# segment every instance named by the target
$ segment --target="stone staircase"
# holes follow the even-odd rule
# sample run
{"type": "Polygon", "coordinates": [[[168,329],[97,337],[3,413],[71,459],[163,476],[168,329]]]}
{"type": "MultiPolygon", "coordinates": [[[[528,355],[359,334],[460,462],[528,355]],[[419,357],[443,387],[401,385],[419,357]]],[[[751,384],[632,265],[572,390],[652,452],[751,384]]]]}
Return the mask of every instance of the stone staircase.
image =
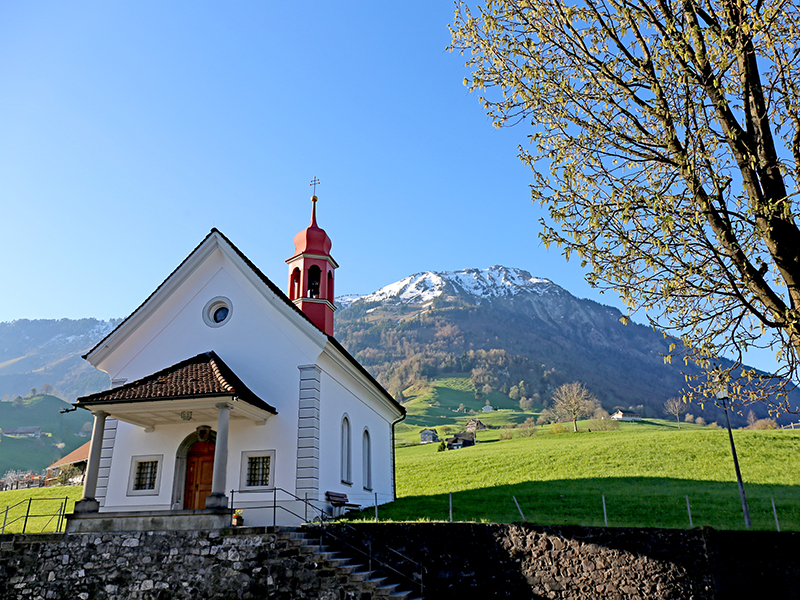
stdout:
{"type": "Polygon", "coordinates": [[[337,580],[341,583],[343,587],[357,590],[360,598],[368,598],[372,600],[422,600],[418,593],[406,589],[412,585],[406,581],[407,585],[395,583],[391,577],[385,575],[378,569],[369,570],[360,559],[345,555],[345,553],[331,549],[327,546],[319,544],[317,540],[310,539],[302,529],[287,527],[267,528],[273,531],[279,540],[284,540],[289,546],[297,549],[305,558],[335,571],[337,580]]]}

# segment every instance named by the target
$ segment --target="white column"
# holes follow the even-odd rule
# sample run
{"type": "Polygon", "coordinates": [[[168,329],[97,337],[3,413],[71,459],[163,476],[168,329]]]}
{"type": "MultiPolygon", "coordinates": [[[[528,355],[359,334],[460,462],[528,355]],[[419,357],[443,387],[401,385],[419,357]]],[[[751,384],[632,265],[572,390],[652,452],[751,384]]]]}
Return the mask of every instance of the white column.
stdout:
{"type": "Polygon", "coordinates": [[[101,411],[93,412],[94,420],[90,449],[85,476],[83,497],[75,504],[75,512],[97,512],[99,509],[99,502],[95,499],[103,440],[105,428],[105,423],[108,413],[101,411]]]}
{"type": "Polygon", "coordinates": [[[228,499],[225,494],[226,480],[226,474],[228,459],[228,443],[229,433],[230,405],[226,403],[221,403],[216,405],[219,411],[217,433],[215,447],[212,487],[211,493],[206,500],[206,508],[226,508],[228,505],[228,499]]]}

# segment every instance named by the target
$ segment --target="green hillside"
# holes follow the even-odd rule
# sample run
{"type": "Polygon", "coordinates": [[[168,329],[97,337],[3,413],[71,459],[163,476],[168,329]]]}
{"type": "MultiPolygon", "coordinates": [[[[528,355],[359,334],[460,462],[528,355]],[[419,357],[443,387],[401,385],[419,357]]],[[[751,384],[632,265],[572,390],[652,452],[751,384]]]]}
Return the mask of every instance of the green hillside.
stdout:
{"type": "Polygon", "coordinates": [[[17,402],[0,402],[0,429],[4,430],[17,427],[40,427],[43,435],[38,439],[8,437],[4,436],[0,437],[0,477],[9,470],[35,471],[39,472],[60,458],[88,441],[88,437],[78,435],[87,423],[92,421],[91,414],[83,410],[79,410],[63,414],[59,411],[70,406],[66,402],[54,396],[46,395],[36,395],[17,402]]]}
{"type": "MultiPolygon", "coordinates": [[[[397,448],[396,453],[398,501],[380,509],[382,520],[449,520],[449,495],[452,491],[455,521],[513,522],[522,520],[512,497],[516,497],[527,520],[542,524],[604,525],[602,499],[604,494],[610,526],[689,527],[685,495],[689,496],[694,526],[709,525],[719,529],[744,528],[741,508],[726,431],[718,429],[678,427],[663,420],[640,424],[623,424],[619,431],[587,431],[585,422],[580,433],[549,434],[549,427],[539,428],[536,436],[500,441],[500,430],[482,432],[478,446],[439,453],[435,444],[397,448]]],[[[774,498],[782,530],[800,530],[800,431],[736,431],[734,435],[755,529],[776,529],[770,500],[774,498]]]]}

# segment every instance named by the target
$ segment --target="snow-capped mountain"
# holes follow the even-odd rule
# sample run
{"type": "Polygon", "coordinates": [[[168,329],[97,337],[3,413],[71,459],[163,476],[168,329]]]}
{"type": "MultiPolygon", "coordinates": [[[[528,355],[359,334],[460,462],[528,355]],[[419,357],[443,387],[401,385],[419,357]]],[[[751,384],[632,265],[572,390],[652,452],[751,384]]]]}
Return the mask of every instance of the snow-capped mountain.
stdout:
{"type": "Polygon", "coordinates": [[[358,302],[396,304],[425,304],[439,297],[469,296],[478,304],[483,299],[510,298],[522,293],[531,293],[539,295],[550,293],[563,293],[564,290],[547,279],[534,277],[526,270],[496,265],[485,269],[477,269],[473,268],[454,271],[436,272],[428,271],[411,275],[367,295],[353,295],[337,297],[336,302],[340,308],[346,308],[358,302]]]}

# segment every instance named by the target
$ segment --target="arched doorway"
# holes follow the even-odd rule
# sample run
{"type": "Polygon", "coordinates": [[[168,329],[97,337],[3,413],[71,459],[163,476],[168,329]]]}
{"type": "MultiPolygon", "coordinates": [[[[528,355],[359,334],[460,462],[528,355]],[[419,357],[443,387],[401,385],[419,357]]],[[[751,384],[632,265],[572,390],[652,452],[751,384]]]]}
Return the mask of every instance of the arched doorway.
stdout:
{"type": "Polygon", "coordinates": [[[188,449],[186,467],[186,483],[184,497],[184,509],[204,509],[206,497],[211,494],[212,486],[215,446],[215,442],[205,442],[197,441],[188,449]]]}
{"type": "Polygon", "coordinates": [[[207,426],[200,426],[197,431],[186,437],[180,445],[176,454],[176,462],[175,477],[173,489],[173,508],[191,510],[204,509],[206,497],[211,493],[212,486],[216,433],[207,426]]]}

